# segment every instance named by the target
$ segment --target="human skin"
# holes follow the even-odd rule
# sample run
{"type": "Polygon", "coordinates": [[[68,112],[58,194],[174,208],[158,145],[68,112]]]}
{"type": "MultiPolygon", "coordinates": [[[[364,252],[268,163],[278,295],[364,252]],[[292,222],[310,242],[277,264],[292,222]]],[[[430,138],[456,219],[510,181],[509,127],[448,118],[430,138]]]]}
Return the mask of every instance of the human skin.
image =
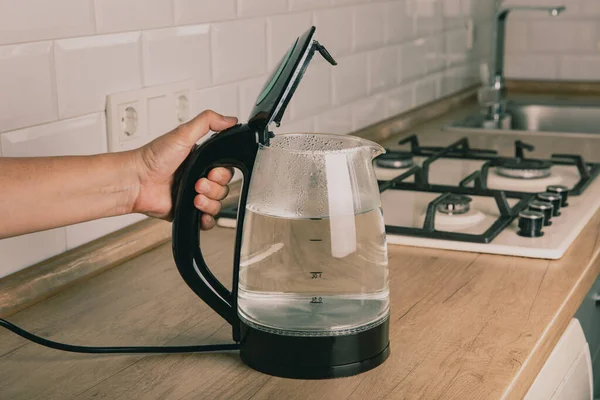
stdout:
{"type": "MultiPolygon", "coordinates": [[[[0,239],[107,217],[135,213],[140,213],[153,217],[168,220],[172,217],[172,199],[171,194],[174,174],[198,140],[210,131],[218,132],[235,125],[238,120],[234,117],[226,117],[207,109],[190,121],[161,136],[144,146],[131,151],[84,156],[34,157],[28,158],[0,157],[0,239]]],[[[207,177],[196,181],[195,188],[198,193],[194,200],[195,206],[202,211],[201,227],[206,230],[215,226],[214,216],[220,211],[221,202],[228,194],[228,184],[232,177],[232,170],[225,168],[215,168],[210,171],[207,177]]]]}

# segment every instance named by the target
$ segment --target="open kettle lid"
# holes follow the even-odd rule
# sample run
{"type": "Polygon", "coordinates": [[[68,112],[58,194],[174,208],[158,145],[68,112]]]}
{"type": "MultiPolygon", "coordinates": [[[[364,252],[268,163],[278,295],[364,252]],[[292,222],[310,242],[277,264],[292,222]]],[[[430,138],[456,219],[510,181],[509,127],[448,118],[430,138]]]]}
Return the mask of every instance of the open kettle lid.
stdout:
{"type": "Polygon", "coordinates": [[[316,30],[314,26],[295,40],[265,83],[256,101],[253,109],[249,117],[248,124],[259,132],[265,132],[273,121],[279,126],[286,109],[316,50],[332,65],[337,65],[337,63],[325,48],[313,38],[316,30]]]}

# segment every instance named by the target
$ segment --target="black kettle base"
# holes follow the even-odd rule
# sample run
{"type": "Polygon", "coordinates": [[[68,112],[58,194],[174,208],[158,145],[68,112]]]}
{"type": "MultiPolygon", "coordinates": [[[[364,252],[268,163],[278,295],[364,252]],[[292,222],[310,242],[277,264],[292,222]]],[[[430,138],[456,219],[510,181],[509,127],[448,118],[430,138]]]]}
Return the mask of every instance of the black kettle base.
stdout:
{"type": "Polygon", "coordinates": [[[384,322],[370,329],[351,335],[319,337],[289,336],[280,335],[256,329],[247,325],[241,320],[241,331],[240,354],[242,361],[250,367],[258,371],[271,375],[280,377],[302,379],[322,379],[352,376],[372,369],[383,363],[389,357],[389,318],[384,322]]]}

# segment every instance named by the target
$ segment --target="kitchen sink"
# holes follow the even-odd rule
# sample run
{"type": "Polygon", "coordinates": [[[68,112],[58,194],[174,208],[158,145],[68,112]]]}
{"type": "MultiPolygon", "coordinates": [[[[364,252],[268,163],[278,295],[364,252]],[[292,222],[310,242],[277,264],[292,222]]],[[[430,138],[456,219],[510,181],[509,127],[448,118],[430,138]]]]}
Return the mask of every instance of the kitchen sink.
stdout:
{"type": "MultiPolygon", "coordinates": [[[[542,101],[538,100],[534,103],[511,100],[507,100],[506,111],[511,117],[511,130],[577,133],[600,133],[600,104],[599,100],[574,102],[565,100],[542,101]]],[[[484,129],[484,114],[473,114],[462,120],[453,122],[448,128],[467,129],[484,129]]]]}

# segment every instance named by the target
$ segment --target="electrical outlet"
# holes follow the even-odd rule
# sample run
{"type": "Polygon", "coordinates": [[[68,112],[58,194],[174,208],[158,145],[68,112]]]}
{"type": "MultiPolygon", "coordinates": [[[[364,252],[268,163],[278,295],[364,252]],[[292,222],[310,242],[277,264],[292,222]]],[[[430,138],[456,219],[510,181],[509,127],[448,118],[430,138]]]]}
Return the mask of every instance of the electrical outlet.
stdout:
{"type": "Polygon", "coordinates": [[[138,147],[146,143],[147,132],[146,121],[146,103],[143,99],[141,90],[130,91],[130,92],[115,94],[107,96],[107,107],[106,112],[107,116],[108,148],[110,152],[114,152],[130,150],[138,147]]]}
{"type": "Polygon", "coordinates": [[[123,151],[136,148],[171,130],[192,117],[191,113],[193,109],[192,100],[192,93],[194,89],[194,80],[151,87],[107,96],[107,109],[108,147],[110,152],[123,151]]]}

